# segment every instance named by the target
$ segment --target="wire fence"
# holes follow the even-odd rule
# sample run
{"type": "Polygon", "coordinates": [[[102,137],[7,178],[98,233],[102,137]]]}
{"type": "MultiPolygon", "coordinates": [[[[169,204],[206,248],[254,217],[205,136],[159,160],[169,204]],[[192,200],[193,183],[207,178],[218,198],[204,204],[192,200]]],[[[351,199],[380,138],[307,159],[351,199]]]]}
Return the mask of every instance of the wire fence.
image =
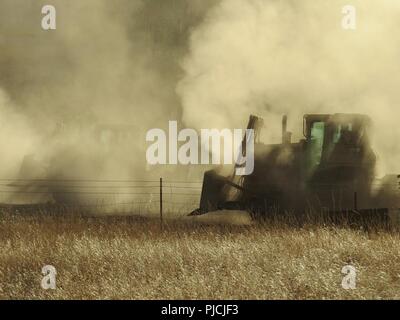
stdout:
{"type": "MultiPolygon", "coordinates": [[[[0,179],[0,203],[34,205],[32,204],[60,203],[64,206],[76,208],[91,208],[98,210],[130,211],[135,211],[139,208],[145,211],[159,212],[161,218],[164,211],[178,211],[189,212],[198,208],[202,189],[202,181],[187,181],[161,178],[157,180],[91,179],[0,179]]],[[[371,190],[389,190],[393,192],[400,192],[399,183],[399,176],[389,181],[377,179],[367,183],[371,190]]],[[[335,183],[310,183],[309,187],[322,190],[339,190],[350,193],[357,192],[356,185],[335,183]]],[[[280,182],[276,185],[284,188],[288,185],[295,188],[291,182],[280,182]]],[[[264,182],[260,181],[260,188],[265,188],[264,182]]]]}
{"type": "Polygon", "coordinates": [[[54,202],[60,203],[63,207],[67,207],[103,210],[111,209],[115,211],[136,211],[140,209],[144,210],[157,211],[162,215],[162,211],[190,211],[198,207],[201,193],[202,181],[163,180],[161,177],[160,180],[134,180],[112,179],[108,180],[102,179],[0,179],[0,193],[1,203],[13,205],[22,203],[27,206],[43,203],[44,204],[54,202]]]}

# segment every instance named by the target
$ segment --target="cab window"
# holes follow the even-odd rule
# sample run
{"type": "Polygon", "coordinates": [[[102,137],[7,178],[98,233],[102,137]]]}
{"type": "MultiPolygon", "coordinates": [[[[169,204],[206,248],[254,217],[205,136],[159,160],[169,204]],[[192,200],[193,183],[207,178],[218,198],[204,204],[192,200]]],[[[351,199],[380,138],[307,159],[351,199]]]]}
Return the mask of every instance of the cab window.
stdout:
{"type": "Polygon", "coordinates": [[[320,164],[322,155],[322,151],[324,142],[325,130],[325,123],[323,122],[316,122],[312,124],[311,133],[311,161],[312,165],[316,165],[320,164]]]}
{"type": "Polygon", "coordinates": [[[347,123],[345,124],[338,124],[335,128],[334,134],[333,137],[333,143],[337,144],[338,143],[348,143],[353,139],[351,139],[354,135],[353,131],[353,127],[352,123],[347,123]]]}

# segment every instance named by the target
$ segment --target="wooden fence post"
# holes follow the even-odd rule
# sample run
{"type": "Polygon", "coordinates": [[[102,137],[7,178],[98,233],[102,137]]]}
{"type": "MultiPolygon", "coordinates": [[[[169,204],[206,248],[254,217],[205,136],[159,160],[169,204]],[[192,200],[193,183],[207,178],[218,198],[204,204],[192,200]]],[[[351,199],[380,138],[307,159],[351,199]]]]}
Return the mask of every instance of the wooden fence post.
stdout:
{"type": "Polygon", "coordinates": [[[355,191],[354,194],[354,210],[357,211],[358,209],[358,198],[357,191],[355,191]]]}
{"type": "Polygon", "coordinates": [[[161,230],[163,230],[163,197],[162,182],[162,178],[160,178],[160,222],[161,230]]]}

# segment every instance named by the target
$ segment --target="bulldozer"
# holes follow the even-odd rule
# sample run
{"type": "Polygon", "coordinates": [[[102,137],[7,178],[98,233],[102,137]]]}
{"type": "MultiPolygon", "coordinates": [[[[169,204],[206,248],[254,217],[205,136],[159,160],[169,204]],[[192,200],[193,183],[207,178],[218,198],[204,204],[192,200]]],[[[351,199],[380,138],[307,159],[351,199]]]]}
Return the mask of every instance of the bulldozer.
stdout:
{"type": "MultiPolygon", "coordinates": [[[[400,199],[398,192],[398,174],[387,175],[381,179],[376,178],[377,157],[371,146],[370,136],[371,120],[366,114],[306,114],[303,118],[303,138],[297,142],[292,143],[292,133],[287,131],[287,115],[282,117],[282,141],[278,144],[265,144],[259,141],[264,122],[262,118],[251,115],[247,127],[254,130],[254,172],[247,176],[238,176],[233,173],[229,176],[222,176],[217,169],[205,171],[199,208],[190,213],[190,215],[199,215],[218,210],[246,210],[255,218],[267,217],[271,212],[275,214],[291,212],[297,215],[301,215],[311,212],[322,212],[333,218],[344,215],[351,219],[364,219],[368,217],[379,217],[385,220],[397,218],[400,199]]],[[[246,151],[242,146],[242,153],[246,151]]]]}

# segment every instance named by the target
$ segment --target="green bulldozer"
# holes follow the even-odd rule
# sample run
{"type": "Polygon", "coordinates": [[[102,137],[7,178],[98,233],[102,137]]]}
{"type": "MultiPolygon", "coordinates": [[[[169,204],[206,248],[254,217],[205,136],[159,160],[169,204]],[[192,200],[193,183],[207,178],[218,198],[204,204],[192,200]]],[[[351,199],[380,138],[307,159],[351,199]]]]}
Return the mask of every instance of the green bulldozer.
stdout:
{"type": "Polygon", "coordinates": [[[204,176],[200,203],[200,207],[189,215],[199,215],[218,210],[246,210],[254,217],[262,218],[274,213],[292,212],[299,216],[308,212],[323,212],[334,218],[344,214],[353,219],[362,219],[379,216],[387,219],[395,213],[396,218],[400,202],[398,178],[395,174],[387,175],[381,179],[376,179],[376,156],[371,146],[370,139],[371,120],[367,115],[355,114],[306,114],[303,119],[303,137],[299,142],[291,143],[291,133],[287,131],[287,117],[283,115],[282,126],[282,142],[278,144],[265,144],[260,141],[260,133],[264,125],[263,119],[251,115],[247,129],[254,129],[254,171],[248,176],[222,176],[215,170],[207,171],[204,176]]]}

